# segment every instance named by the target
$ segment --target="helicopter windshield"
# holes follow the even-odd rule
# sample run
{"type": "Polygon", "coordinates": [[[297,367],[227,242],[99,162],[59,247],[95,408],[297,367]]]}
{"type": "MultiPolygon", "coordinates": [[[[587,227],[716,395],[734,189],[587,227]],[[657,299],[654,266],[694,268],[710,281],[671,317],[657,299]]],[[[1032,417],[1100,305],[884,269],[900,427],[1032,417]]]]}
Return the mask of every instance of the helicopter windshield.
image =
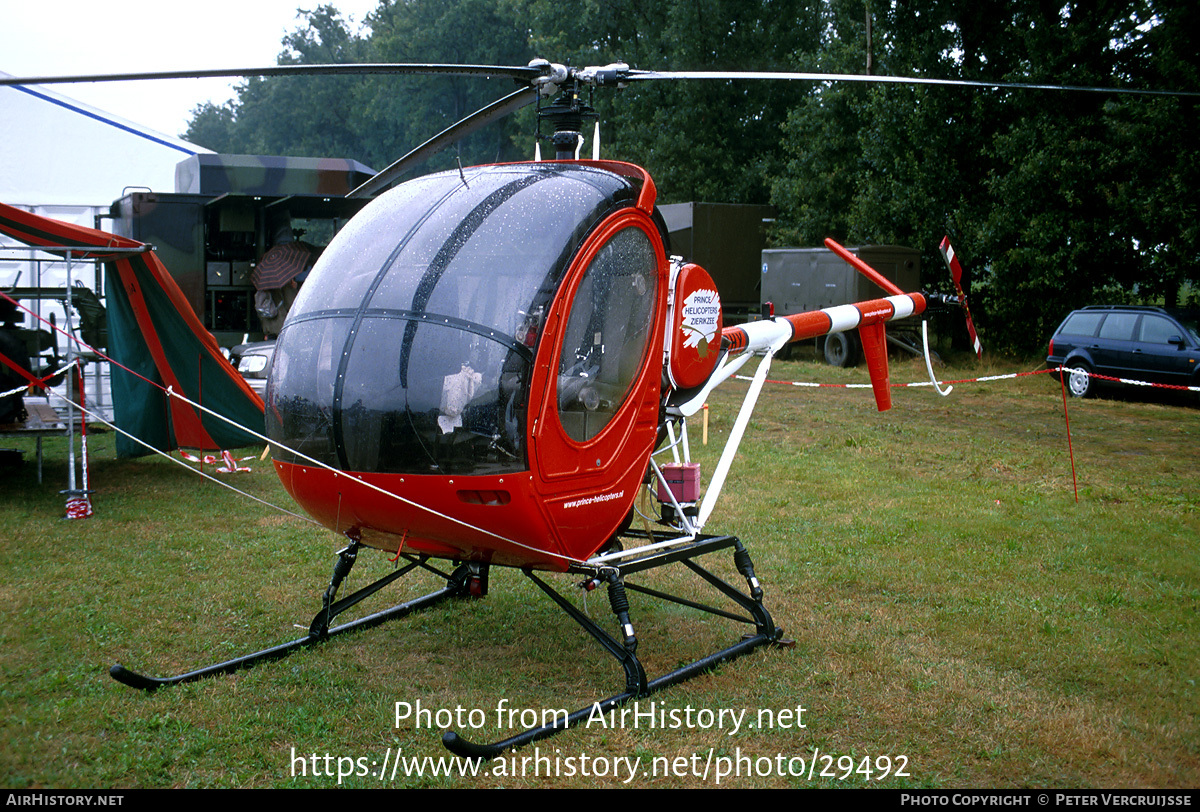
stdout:
{"type": "MultiPolygon", "coordinates": [[[[607,212],[634,202],[635,191],[629,181],[601,169],[571,164],[525,164],[455,170],[411,181],[374,200],[328,246],[297,299],[277,343],[267,396],[267,434],[301,453],[344,470],[387,473],[493,474],[527,469],[526,420],[530,375],[545,312],[580,242],[607,212]]],[[[279,459],[301,462],[285,452],[279,459]]]]}

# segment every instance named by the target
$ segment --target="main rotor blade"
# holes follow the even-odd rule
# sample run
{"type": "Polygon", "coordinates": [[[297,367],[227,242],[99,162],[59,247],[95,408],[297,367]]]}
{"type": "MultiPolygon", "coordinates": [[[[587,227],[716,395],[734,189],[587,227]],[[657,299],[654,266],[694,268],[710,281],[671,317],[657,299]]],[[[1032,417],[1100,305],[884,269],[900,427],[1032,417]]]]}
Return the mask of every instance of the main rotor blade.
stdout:
{"type": "Polygon", "coordinates": [[[156,72],[29,77],[17,77],[0,74],[0,86],[62,84],[179,79],[260,77],[271,76],[356,75],[375,75],[380,74],[469,76],[491,78],[508,78],[527,83],[544,74],[543,69],[526,66],[504,66],[404,63],[337,63],[333,64],[310,64],[282,65],[254,68],[187,70],[156,72]]]}
{"type": "Polygon", "coordinates": [[[348,198],[368,197],[384,189],[410,169],[425,161],[443,149],[484,126],[534,102],[538,95],[538,89],[530,87],[521,89],[469,115],[416,148],[349,193],[348,198]]]}
{"type": "MultiPolygon", "coordinates": [[[[352,75],[439,75],[508,78],[527,84],[547,77],[549,64],[520,66],[463,65],[439,63],[329,63],[321,64],[280,65],[254,68],[187,70],[155,72],[24,77],[17,77],[0,74],[0,86],[63,84],[201,78],[227,78],[281,76],[352,75]]],[[[957,87],[1071,91],[1116,94],[1200,97],[1200,91],[1164,90],[1014,82],[1002,82],[863,74],[846,74],[807,72],[703,71],[659,71],[631,69],[622,64],[602,68],[571,69],[570,73],[590,83],[605,85],[648,80],[769,80],[953,86],[957,87]]]]}
{"type": "Polygon", "coordinates": [[[1200,97],[1200,91],[1155,90],[1124,88],[1009,82],[996,82],[864,74],[840,74],[805,72],[684,71],[650,71],[632,69],[620,77],[620,82],[666,79],[670,80],[779,80],[825,82],[849,82],[883,84],[933,85],[943,86],[1033,90],[1055,90],[1119,94],[1200,97]]]}

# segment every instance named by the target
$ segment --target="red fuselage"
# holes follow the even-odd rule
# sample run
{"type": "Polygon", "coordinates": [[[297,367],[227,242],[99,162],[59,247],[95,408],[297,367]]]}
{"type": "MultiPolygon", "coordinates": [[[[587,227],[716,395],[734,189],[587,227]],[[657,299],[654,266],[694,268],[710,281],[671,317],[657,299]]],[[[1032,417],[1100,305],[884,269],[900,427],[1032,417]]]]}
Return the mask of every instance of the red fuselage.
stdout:
{"type": "Polygon", "coordinates": [[[266,401],[268,434],[284,446],[274,463],[284,485],[301,506],[324,525],[381,549],[422,551],[440,557],[560,570],[604,547],[626,520],[643,479],[660,424],[668,272],[662,233],[653,220],[654,185],[643,169],[616,163],[546,162],[455,170],[405,183],[368,205],[329,245],[298,298],[277,345],[266,401]]]}

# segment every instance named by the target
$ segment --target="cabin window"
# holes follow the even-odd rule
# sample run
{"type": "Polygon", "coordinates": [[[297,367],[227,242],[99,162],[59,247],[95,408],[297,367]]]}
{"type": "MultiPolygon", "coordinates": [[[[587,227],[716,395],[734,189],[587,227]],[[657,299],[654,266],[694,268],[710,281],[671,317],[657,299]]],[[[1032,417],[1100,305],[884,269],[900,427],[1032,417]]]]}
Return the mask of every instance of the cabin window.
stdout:
{"type": "Polygon", "coordinates": [[[627,398],[644,361],[651,336],[657,296],[657,259],[651,240],[640,228],[630,227],[616,233],[599,251],[586,270],[573,299],[564,335],[558,371],[558,410],[563,427],[569,437],[580,442],[590,440],[607,426],[627,398]]]}
{"type": "MultiPolygon", "coordinates": [[[[586,235],[612,211],[632,204],[636,191],[626,179],[600,169],[570,165],[534,164],[477,168],[429,176],[403,185],[373,201],[330,243],[301,292],[278,341],[267,397],[269,436],[336,467],[357,472],[488,475],[528,469],[526,427],[532,366],[549,306],[586,235]]],[[[598,297],[628,309],[628,292],[606,290],[618,273],[603,270],[615,260],[597,258],[598,297]]],[[[626,240],[614,240],[607,253],[620,252],[626,240]]],[[[615,387],[619,376],[604,369],[615,387]]],[[[285,451],[279,458],[298,462],[285,451]]]]}

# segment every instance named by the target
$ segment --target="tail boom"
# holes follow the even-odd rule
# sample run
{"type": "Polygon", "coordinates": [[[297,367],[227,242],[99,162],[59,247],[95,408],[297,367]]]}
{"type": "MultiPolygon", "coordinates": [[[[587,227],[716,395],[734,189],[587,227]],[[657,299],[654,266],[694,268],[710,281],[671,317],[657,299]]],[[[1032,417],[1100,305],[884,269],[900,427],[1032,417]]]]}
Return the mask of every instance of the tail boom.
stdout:
{"type": "Polygon", "coordinates": [[[863,346],[878,409],[885,412],[891,405],[884,323],[890,321],[924,313],[927,299],[920,293],[906,293],[863,302],[756,321],[725,328],[722,332],[723,344],[730,354],[772,352],[788,343],[815,338],[834,333],[857,329],[863,346]]]}
{"type": "Polygon", "coordinates": [[[843,305],[752,322],[725,328],[722,333],[723,343],[727,344],[730,354],[745,352],[763,352],[783,337],[782,344],[815,338],[832,333],[842,332],[868,325],[877,324],[921,314],[926,308],[926,299],[921,293],[908,293],[847,305],[843,305]]]}

